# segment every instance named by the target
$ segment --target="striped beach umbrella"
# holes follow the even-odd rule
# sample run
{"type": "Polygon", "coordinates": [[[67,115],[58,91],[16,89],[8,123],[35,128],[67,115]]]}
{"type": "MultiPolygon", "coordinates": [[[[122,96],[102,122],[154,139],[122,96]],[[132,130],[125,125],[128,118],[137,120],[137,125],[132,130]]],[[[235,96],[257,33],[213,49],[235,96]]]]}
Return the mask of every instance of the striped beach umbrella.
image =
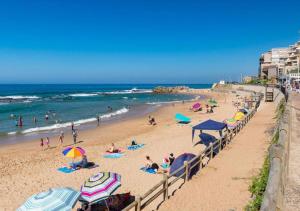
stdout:
{"type": "Polygon", "coordinates": [[[121,185],[121,177],[120,175],[116,173],[106,172],[101,172],[94,175],[87,180],[86,180],[84,184],[81,188],[81,201],[85,201],[92,204],[106,199],[118,189],[121,185]]]}
{"type": "Polygon", "coordinates": [[[68,147],[64,149],[62,153],[63,153],[63,155],[70,158],[74,158],[79,157],[85,154],[85,151],[80,147],[68,147]]]}
{"type": "Polygon", "coordinates": [[[71,188],[52,188],[48,190],[49,191],[39,193],[31,196],[22,206],[17,209],[17,211],[56,211],[58,210],[63,211],[67,211],[72,210],[78,200],[79,196],[80,198],[80,193],[76,191],[71,188]]]}

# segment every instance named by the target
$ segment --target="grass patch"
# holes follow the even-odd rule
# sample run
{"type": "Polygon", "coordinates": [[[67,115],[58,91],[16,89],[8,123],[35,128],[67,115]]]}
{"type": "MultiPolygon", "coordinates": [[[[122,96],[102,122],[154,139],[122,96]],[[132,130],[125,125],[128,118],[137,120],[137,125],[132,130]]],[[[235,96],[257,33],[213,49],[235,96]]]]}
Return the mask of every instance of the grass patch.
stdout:
{"type": "Polygon", "coordinates": [[[278,122],[279,121],[283,115],[283,114],[285,111],[285,99],[282,99],[276,109],[276,113],[275,120],[276,118],[278,122]]]}
{"type": "Polygon", "coordinates": [[[249,190],[252,194],[252,198],[253,198],[245,208],[246,211],[257,211],[260,209],[262,202],[264,193],[267,185],[269,173],[270,165],[269,157],[267,156],[265,159],[263,166],[258,176],[253,177],[252,182],[253,183],[249,186],[249,190]]]}
{"type": "MultiPolygon", "coordinates": [[[[269,156],[267,156],[264,161],[263,166],[260,172],[257,176],[253,177],[251,185],[249,187],[249,191],[250,191],[252,195],[252,199],[249,203],[245,208],[246,211],[259,211],[262,203],[264,193],[267,185],[269,174],[270,167],[270,163],[269,156]]],[[[271,145],[278,143],[279,137],[279,130],[277,129],[272,139],[271,145]]]]}

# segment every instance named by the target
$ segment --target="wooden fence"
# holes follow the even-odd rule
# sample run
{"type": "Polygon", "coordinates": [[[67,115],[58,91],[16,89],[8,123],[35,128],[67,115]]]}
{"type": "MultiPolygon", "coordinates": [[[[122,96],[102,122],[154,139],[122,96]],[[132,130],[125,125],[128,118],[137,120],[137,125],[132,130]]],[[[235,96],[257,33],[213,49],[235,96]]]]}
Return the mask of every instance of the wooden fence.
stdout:
{"type": "MultiPolygon", "coordinates": [[[[207,157],[211,160],[228,145],[231,141],[241,130],[249,121],[253,117],[257,110],[257,105],[255,108],[241,121],[238,124],[233,130],[229,130],[227,134],[223,138],[217,139],[214,143],[210,143],[209,147],[208,147],[191,160],[187,162],[185,160],[184,165],[169,175],[164,174],[162,180],[141,196],[135,196],[135,201],[122,210],[127,211],[134,209],[135,211],[139,211],[144,209],[152,202],[160,196],[163,195],[163,202],[169,199],[169,187],[176,183],[179,180],[183,178],[185,183],[189,180],[189,176],[192,169],[198,167],[199,171],[207,165],[203,165],[203,158],[207,157]],[[180,175],[178,175],[179,172],[184,172],[180,175]]],[[[260,104],[261,96],[256,103],[258,105],[260,104]]]]}

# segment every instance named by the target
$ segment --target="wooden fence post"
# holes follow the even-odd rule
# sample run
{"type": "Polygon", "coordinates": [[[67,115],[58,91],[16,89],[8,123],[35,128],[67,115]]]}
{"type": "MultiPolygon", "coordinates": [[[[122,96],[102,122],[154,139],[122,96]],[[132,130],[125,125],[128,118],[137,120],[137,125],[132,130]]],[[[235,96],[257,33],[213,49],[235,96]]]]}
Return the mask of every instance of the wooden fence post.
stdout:
{"type": "Polygon", "coordinates": [[[164,192],[164,196],[163,194],[164,201],[168,199],[168,176],[165,174],[163,174],[164,184],[163,183],[164,192]]]}
{"type": "Polygon", "coordinates": [[[188,181],[189,177],[189,173],[188,162],[186,161],[184,161],[185,171],[185,182],[188,181]]]}
{"type": "Polygon", "coordinates": [[[202,166],[202,153],[200,153],[199,160],[199,172],[201,170],[202,166]]]}
{"type": "Polygon", "coordinates": [[[214,158],[213,157],[213,144],[212,143],[208,144],[210,145],[210,159],[214,158]]]}
{"type": "Polygon", "coordinates": [[[137,204],[136,207],[135,211],[136,210],[137,211],[141,211],[141,198],[138,194],[136,197],[137,204]]]}

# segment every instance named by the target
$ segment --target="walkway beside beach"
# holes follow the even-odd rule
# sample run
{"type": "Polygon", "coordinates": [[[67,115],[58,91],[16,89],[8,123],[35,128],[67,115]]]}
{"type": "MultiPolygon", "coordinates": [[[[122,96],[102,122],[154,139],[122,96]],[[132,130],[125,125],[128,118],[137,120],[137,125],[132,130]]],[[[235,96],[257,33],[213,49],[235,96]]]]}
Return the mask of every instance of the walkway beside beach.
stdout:
{"type": "Polygon", "coordinates": [[[257,113],[240,133],[234,138],[232,143],[214,159],[197,175],[179,190],[167,201],[161,205],[160,210],[193,210],[197,211],[202,210],[243,210],[250,199],[251,195],[248,189],[250,183],[253,176],[258,174],[259,170],[262,166],[272,133],[272,128],[274,127],[275,103],[262,103],[257,113]]]}
{"type": "Polygon", "coordinates": [[[299,166],[300,154],[300,132],[299,128],[300,122],[300,94],[292,93],[290,98],[291,106],[291,129],[290,150],[288,178],[287,184],[285,192],[285,210],[299,210],[300,204],[300,170],[299,166]]]}

